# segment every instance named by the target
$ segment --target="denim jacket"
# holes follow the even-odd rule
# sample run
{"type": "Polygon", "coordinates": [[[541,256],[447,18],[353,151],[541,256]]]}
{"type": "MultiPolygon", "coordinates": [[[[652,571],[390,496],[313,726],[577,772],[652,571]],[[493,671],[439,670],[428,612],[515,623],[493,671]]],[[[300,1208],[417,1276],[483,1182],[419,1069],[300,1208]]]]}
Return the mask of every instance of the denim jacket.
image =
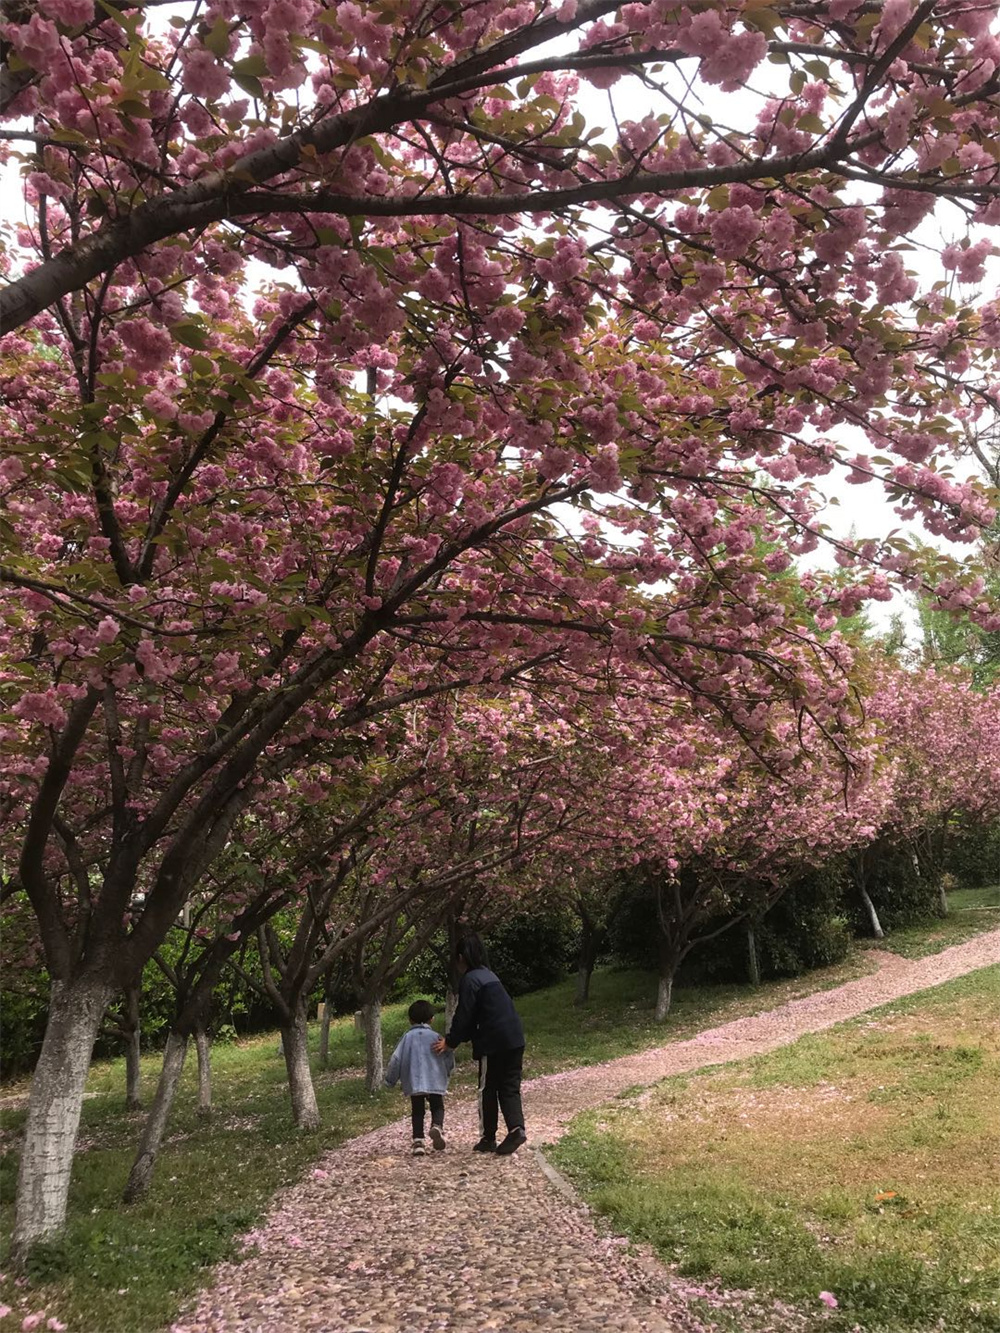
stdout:
{"type": "Polygon", "coordinates": [[[439,1056],[430,1049],[439,1036],[429,1024],[420,1024],[411,1027],[403,1036],[392,1055],[385,1076],[385,1084],[390,1088],[400,1081],[404,1095],[443,1094],[447,1092],[449,1076],[454,1067],[455,1058],[451,1050],[439,1056]]]}

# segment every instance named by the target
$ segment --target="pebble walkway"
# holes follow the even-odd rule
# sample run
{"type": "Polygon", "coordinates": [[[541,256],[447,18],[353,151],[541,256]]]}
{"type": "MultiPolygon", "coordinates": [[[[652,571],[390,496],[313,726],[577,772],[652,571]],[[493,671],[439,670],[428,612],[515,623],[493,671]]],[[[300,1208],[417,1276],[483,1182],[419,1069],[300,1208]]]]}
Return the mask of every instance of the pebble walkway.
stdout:
{"type": "MultiPolygon", "coordinates": [[[[408,1120],[384,1127],[329,1153],[307,1177],[278,1196],[268,1220],[246,1239],[254,1250],[245,1260],[221,1266],[193,1309],[174,1326],[173,1333],[594,1333],[704,1333],[712,1327],[690,1311],[692,1288],[655,1263],[629,1257],[618,1239],[597,1234],[586,1208],[550,1179],[538,1154],[526,1148],[509,1159],[482,1158],[467,1151],[476,1134],[474,1103],[456,1097],[449,1106],[449,1149],[418,1160],[409,1156],[408,1120]]],[[[553,1142],[579,1111],[601,1104],[627,1088],[646,1086],[673,1074],[760,1054],[904,996],[1000,962],[999,929],[916,962],[880,952],[877,973],[664,1046],[593,1066],[542,1077],[525,1084],[525,1106],[531,1143],[553,1142]]],[[[773,1325],[781,1330],[810,1327],[790,1311],[773,1325]]]]}

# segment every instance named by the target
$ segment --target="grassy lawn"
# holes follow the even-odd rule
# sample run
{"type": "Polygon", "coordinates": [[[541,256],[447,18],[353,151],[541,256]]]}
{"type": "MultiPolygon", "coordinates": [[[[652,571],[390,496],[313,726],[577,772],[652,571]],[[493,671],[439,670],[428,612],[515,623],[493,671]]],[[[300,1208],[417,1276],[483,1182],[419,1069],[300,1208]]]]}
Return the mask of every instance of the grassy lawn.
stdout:
{"type": "Polygon", "coordinates": [[[996,1113],[1000,1054],[1000,968],[988,968],[748,1062],[666,1081],[651,1092],[580,1117],[552,1155],[619,1232],[648,1243],[684,1274],[732,1288],[764,1291],[814,1313],[809,1326],[877,1333],[996,1333],[1000,1328],[1000,1129],[996,1113]],[[818,1293],[831,1292],[840,1304],[828,1312],[818,1293]]]}
{"type": "Polygon", "coordinates": [[[881,941],[868,941],[869,947],[880,947],[909,958],[920,958],[943,950],[986,931],[1000,928],[1000,885],[988,888],[955,890],[948,895],[949,916],[933,918],[927,922],[894,930],[881,941]]]}

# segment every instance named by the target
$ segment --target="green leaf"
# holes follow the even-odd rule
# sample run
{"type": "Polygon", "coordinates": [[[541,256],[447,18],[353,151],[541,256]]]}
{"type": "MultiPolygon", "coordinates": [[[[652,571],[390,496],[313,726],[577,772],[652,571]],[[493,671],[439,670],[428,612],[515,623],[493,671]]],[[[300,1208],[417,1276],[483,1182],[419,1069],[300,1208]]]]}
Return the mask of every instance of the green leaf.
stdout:
{"type": "Polygon", "coordinates": [[[118,109],[124,114],[133,118],[144,119],[148,119],[152,117],[152,112],[146,104],[134,98],[126,97],[117,103],[118,109]]]}
{"type": "Polygon", "coordinates": [[[203,46],[219,59],[223,59],[228,54],[230,35],[230,28],[229,21],[220,15],[215,21],[211,29],[201,39],[203,46]]]}
{"type": "Polygon", "coordinates": [[[202,326],[193,321],[180,321],[170,326],[170,331],[173,338],[184,345],[199,350],[205,348],[209,342],[208,335],[202,326]]]}
{"type": "Polygon", "coordinates": [[[240,75],[234,73],[234,80],[241,89],[257,100],[263,100],[265,93],[259,79],[250,75],[240,75]]]}
{"type": "Polygon", "coordinates": [[[268,70],[263,54],[256,53],[236,61],[232,66],[234,76],[252,77],[257,78],[267,74],[268,70]]]}

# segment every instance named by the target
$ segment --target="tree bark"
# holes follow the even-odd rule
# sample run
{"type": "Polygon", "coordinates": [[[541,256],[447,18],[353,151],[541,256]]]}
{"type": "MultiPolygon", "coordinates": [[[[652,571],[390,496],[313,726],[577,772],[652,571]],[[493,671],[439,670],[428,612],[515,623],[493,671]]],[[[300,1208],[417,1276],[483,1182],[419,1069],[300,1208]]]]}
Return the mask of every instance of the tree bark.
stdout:
{"type": "Polygon", "coordinates": [[[669,1013],[672,997],[673,972],[660,974],[654,1017],[656,1022],[663,1022],[669,1013]]]}
{"type": "Polygon", "coordinates": [[[449,1031],[458,1006],[458,992],[449,985],[446,995],[445,1004],[445,1033],[449,1031]]]}
{"type": "Polygon", "coordinates": [[[365,1078],[366,1088],[370,1095],[377,1093],[382,1087],[385,1069],[384,1065],[383,1038],[381,1019],[381,1005],[378,997],[373,997],[362,1004],[362,1020],[365,1039],[366,1074],[365,1078]]]}
{"type": "Polygon", "coordinates": [[[297,1006],[292,1022],[281,1026],[281,1037],[288,1078],[293,1120],[296,1127],[307,1132],[320,1127],[320,1116],[309,1064],[307,1020],[304,1007],[301,1003],[297,1006]]]}
{"type": "Polygon", "coordinates": [[[861,900],[867,914],[874,938],[879,939],[884,938],[884,933],[874,904],[863,881],[859,881],[858,889],[861,900]]]}
{"type": "Polygon", "coordinates": [[[86,1080],[94,1042],[113,987],[93,978],[66,985],[53,982],[45,1038],[32,1080],[18,1180],[13,1246],[16,1256],[23,1257],[34,1243],[55,1233],[64,1226],[72,1165],[86,1080]]]}
{"type": "Polygon", "coordinates": [[[179,1084],[187,1053],[188,1035],[171,1029],[165,1047],[161,1072],[156,1092],[144,1125],[135,1159],[123,1195],[123,1202],[129,1204],[143,1199],[149,1190],[156,1161],[179,1084]]]}
{"type": "Polygon", "coordinates": [[[759,986],[761,981],[759,958],[754,926],[748,922],[746,930],[748,958],[748,969],[749,981],[752,986],[759,986]]]}
{"type": "Polygon", "coordinates": [[[198,1028],[195,1033],[198,1064],[198,1115],[203,1118],[210,1118],[212,1111],[211,1068],[211,1044],[208,1036],[204,1028],[198,1028]]]}
{"type": "Polygon", "coordinates": [[[589,999],[590,987],[593,969],[596,963],[598,944],[598,934],[587,919],[583,919],[575,998],[575,1005],[584,1005],[589,999]]]}
{"type": "Polygon", "coordinates": [[[139,993],[137,988],[126,990],[125,1020],[127,1031],[125,1053],[126,1079],[126,1109],[137,1110],[141,1109],[141,1066],[140,1062],[141,1032],[139,1005],[139,993]]]}
{"type": "Polygon", "coordinates": [[[320,1032],[319,1058],[321,1069],[327,1069],[329,1062],[329,1052],[332,1006],[328,998],[324,1003],[320,1032]]]}

